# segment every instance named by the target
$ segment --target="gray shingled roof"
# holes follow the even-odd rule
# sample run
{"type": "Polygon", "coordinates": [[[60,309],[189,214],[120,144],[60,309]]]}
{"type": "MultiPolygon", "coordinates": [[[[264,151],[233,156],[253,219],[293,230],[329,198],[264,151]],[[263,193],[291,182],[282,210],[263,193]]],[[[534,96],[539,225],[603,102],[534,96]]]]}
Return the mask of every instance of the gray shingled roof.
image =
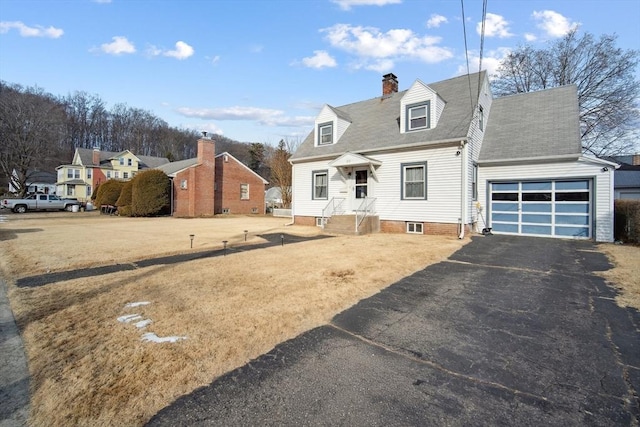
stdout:
{"type": "Polygon", "coordinates": [[[170,176],[178,172],[196,164],[197,162],[197,158],[193,158],[169,163],[156,167],[156,169],[163,171],[166,175],[170,176]]]}
{"type": "Polygon", "coordinates": [[[492,105],[480,154],[479,161],[496,161],[526,159],[538,157],[579,156],[581,152],[577,90],[576,85],[571,85],[535,92],[519,94],[494,99],[492,105]]]}
{"type": "MultiPolygon", "coordinates": [[[[135,155],[140,161],[139,169],[152,168],[156,168],[169,162],[168,158],[148,156],[141,156],[135,155]]],[[[83,165],[88,166],[93,165],[93,149],[78,148],[78,153],[83,165]]],[[[111,159],[123,154],[125,152],[118,152],[100,151],[100,163],[107,162],[111,159]]]]}
{"type": "MultiPolygon", "coordinates": [[[[402,134],[399,129],[400,101],[407,90],[384,97],[379,97],[338,107],[330,107],[341,117],[345,117],[352,122],[340,139],[334,144],[314,147],[314,131],[311,132],[292,156],[291,160],[298,160],[311,157],[327,156],[336,157],[347,152],[361,152],[369,150],[384,149],[410,144],[436,142],[466,138],[471,121],[472,105],[471,97],[473,96],[473,106],[477,98],[478,73],[469,76],[463,76],[428,84],[447,104],[435,128],[402,134]]],[[[480,77],[484,81],[484,71],[480,77]]]]}
{"type": "Polygon", "coordinates": [[[621,188],[633,188],[640,187],[640,170],[616,170],[614,173],[614,186],[616,189],[621,188]]]}

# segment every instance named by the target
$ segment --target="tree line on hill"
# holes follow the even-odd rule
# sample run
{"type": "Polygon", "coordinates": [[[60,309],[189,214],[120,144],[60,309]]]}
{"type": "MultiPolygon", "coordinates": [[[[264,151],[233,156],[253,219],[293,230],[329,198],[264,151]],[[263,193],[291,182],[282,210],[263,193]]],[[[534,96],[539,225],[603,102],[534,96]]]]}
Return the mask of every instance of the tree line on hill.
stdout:
{"type": "MultiPolygon", "coordinates": [[[[173,161],[197,157],[197,139],[201,137],[200,131],[173,127],[149,111],[119,103],[109,109],[104,101],[98,96],[79,91],[63,96],[55,96],[38,87],[27,87],[0,81],[0,184],[5,192],[9,182],[24,195],[29,172],[36,170],[53,171],[58,165],[70,163],[76,148],[98,148],[103,151],[118,152],[128,150],[138,155],[165,157],[173,161]],[[15,169],[17,177],[12,174],[15,169]]],[[[228,152],[267,180],[271,180],[271,162],[278,149],[266,144],[255,142],[251,143],[241,142],[219,135],[213,135],[217,153],[228,152]]],[[[285,147],[291,147],[296,144],[288,141],[285,147]]]]}

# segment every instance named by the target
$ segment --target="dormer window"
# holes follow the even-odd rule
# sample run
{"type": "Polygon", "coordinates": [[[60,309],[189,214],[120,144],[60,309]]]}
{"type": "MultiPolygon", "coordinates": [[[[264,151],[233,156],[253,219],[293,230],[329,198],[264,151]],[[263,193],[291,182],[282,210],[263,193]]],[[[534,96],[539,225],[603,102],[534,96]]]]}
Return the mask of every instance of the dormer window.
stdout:
{"type": "Polygon", "coordinates": [[[329,123],[318,124],[318,145],[327,145],[333,143],[333,123],[329,122],[329,123]]]}
{"type": "Polygon", "coordinates": [[[428,101],[423,103],[410,105],[407,106],[407,130],[409,131],[422,129],[426,129],[430,127],[430,102],[428,101]]]}

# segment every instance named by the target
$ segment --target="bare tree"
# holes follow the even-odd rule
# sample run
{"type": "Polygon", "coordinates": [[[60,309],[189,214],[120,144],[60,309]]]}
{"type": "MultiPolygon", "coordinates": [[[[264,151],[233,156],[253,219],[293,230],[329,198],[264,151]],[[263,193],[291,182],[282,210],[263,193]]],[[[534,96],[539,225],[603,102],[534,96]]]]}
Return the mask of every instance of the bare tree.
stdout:
{"type": "Polygon", "coordinates": [[[6,179],[17,191],[21,196],[25,195],[30,174],[37,168],[43,167],[49,159],[58,152],[64,134],[65,118],[63,106],[52,96],[43,92],[40,88],[24,88],[18,85],[10,85],[0,84],[0,166],[2,173],[6,179]]]}
{"type": "Polygon", "coordinates": [[[601,156],[625,153],[633,150],[637,139],[636,132],[640,118],[638,106],[640,93],[640,84],[635,77],[635,70],[638,64],[640,52],[633,50],[624,50],[616,47],[616,35],[603,35],[598,39],[586,32],[581,38],[575,29],[562,38],[552,43],[545,49],[535,49],[528,45],[520,47],[509,54],[502,62],[492,83],[495,94],[499,96],[534,91],[571,84],[577,85],[580,112],[581,132],[583,152],[601,156]]]}
{"type": "Polygon", "coordinates": [[[301,142],[300,138],[288,138],[280,141],[277,147],[271,156],[269,161],[271,173],[271,177],[270,181],[273,186],[280,187],[283,206],[288,209],[291,205],[292,199],[292,166],[289,159],[293,153],[297,149],[301,142]]]}

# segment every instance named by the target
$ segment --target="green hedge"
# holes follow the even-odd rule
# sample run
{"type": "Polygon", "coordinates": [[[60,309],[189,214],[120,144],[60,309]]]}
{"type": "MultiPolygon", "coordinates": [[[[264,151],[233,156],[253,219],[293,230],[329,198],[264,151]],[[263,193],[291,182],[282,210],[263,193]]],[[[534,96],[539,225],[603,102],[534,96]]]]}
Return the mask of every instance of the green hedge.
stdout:
{"type": "Polygon", "coordinates": [[[149,170],[138,173],[132,180],[132,191],[131,204],[132,210],[131,214],[134,216],[151,216],[164,214],[168,214],[170,209],[169,203],[171,186],[169,177],[163,172],[159,170],[149,170]]]}
{"type": "Polygon", "coordinates": [[[112,179],[100,184],[97,190],[96,195],[95,202],[96,206],[107,205],[116,205],[120,195],[124,183],[125,182],[113,179],[112,179]]]}
{"type": "Polygon", "coordinates": [[[132,216],[132,181],[126,181],[123,186],[119,197],[116,203],[118,210],[119,215],[124,216],[132,216]]]}
{"type": "Polygon", "coordinates": [[[615,214],[614,220],[615,230],[614,234],[615,240],[617,240],[628,243],[640,243],[640,200],[615,200],[614,214],[615,214]]]}

